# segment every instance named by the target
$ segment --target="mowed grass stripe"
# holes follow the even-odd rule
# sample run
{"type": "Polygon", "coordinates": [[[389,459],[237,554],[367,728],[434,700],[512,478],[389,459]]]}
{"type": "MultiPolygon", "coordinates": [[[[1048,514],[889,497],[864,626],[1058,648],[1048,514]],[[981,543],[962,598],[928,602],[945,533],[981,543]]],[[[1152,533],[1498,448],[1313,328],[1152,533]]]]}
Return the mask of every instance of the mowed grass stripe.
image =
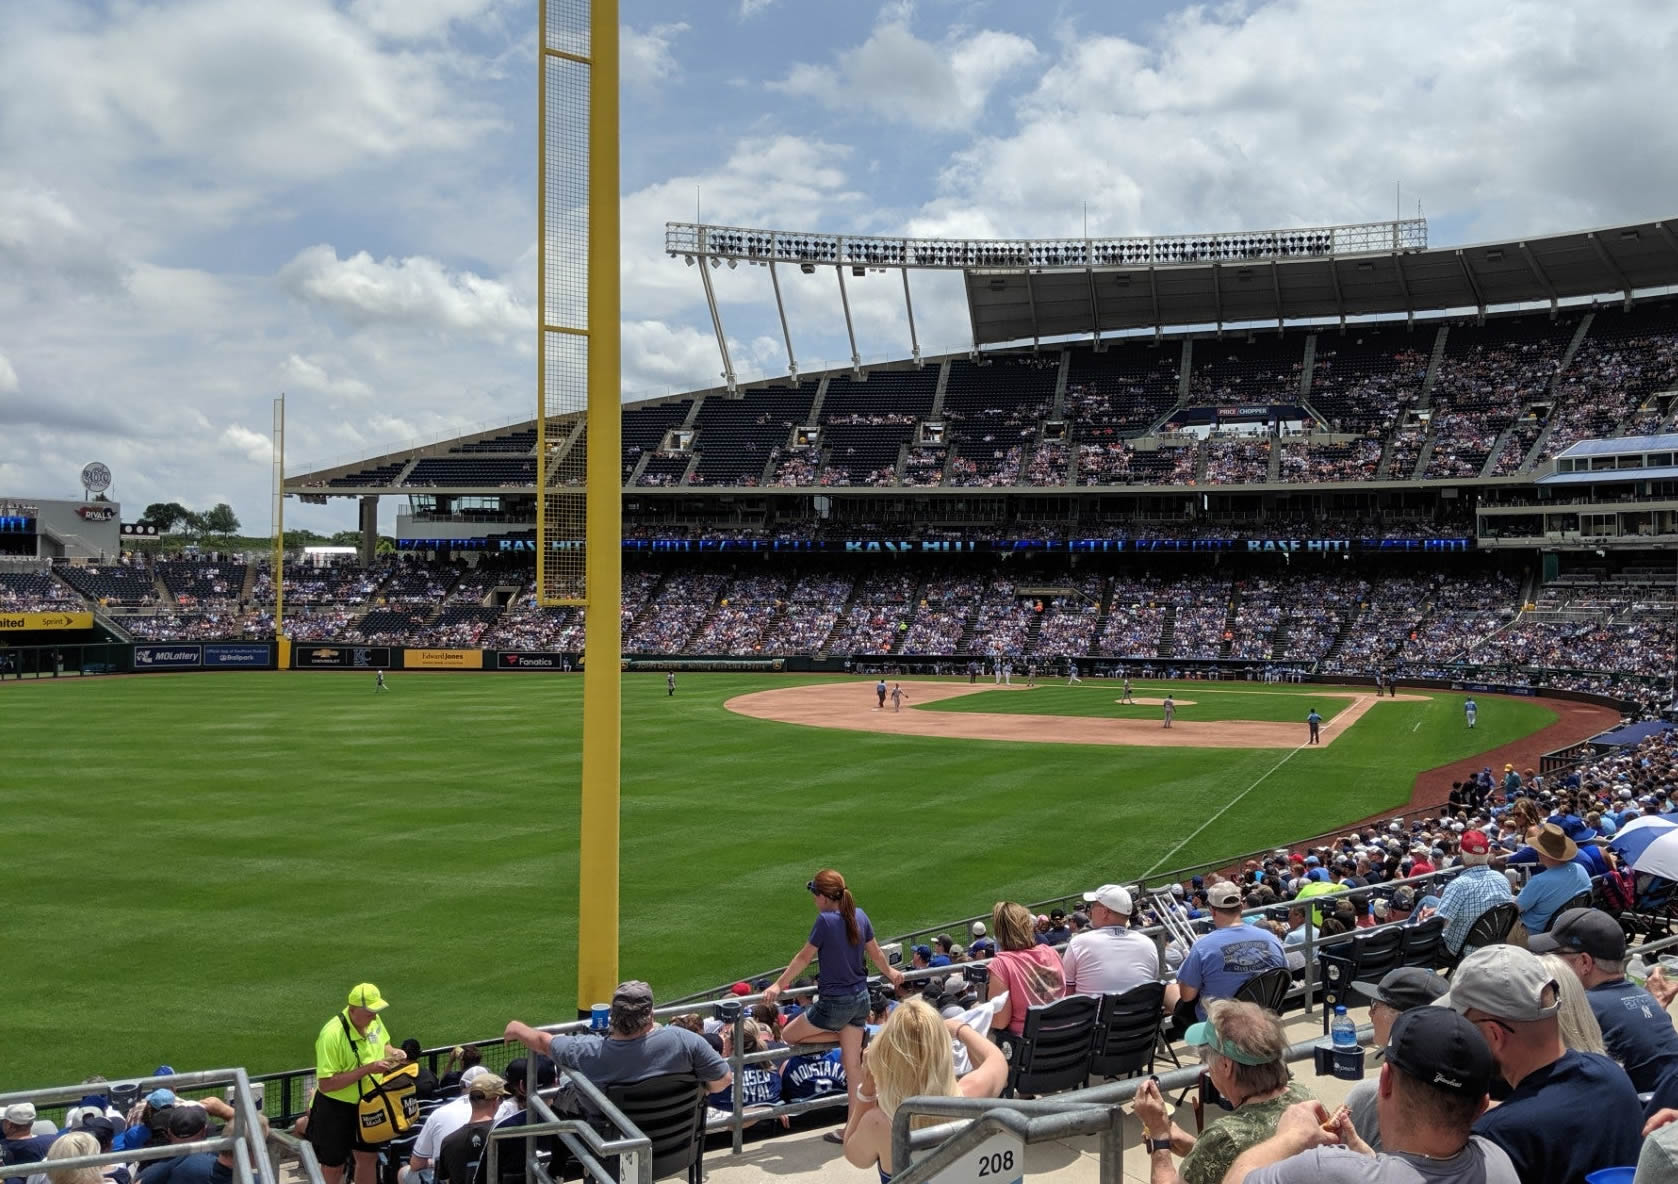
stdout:
{"type": "MultiPolygon", "coordinates": [[[[183,1069],[242,1063],[259,1072],[307,1063],[312,1035],[351,983],[372,978],[393,998],[392,1032],[431,1043],[494,1033],[509,1018],[568,1019],[575,1004],[580,679],[394,673],[391,694],[374,696],[370,675],[235,673],[6,685],[0,797],[7,804],[8,960],[16,983],[3,1025],[8,1055],[0,1089],[52,1083],[97,1072],[118,1078],[167,1062],[183,1069]]],[[[736,694],[813,679],[685,674],[671,700],[659,674],[624,678],[620,968],[668,997],[785,961],[803,940],[812,910],[802,883],[823,864],[843,869],[883,935],[986,909],[998,897],[1036,899],[1139,873],[1275,763],[1275,751],[1128,749],[971,742],[824,730],[737,717],[722,705],[736,694]]],[[[1554,719],[1537,703],[1484,702],[1479,731],[1463,729],[1459,695],[1380,705],[1331,747],[1303,752],[1176,855],[1180,864],[1297,838],[1406,800],[1416,771],[1514,740],[1554,719]]],[[[1188,698],[1208,683],[1178,684],[1188,698]]]]}

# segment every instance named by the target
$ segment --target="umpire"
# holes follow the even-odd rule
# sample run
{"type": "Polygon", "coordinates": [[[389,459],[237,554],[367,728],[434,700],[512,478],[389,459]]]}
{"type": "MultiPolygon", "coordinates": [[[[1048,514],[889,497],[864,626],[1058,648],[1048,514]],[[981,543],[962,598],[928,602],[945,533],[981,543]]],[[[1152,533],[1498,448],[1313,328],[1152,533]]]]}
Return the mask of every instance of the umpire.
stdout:
{"type": "Polygon", "coordinates": [[[316,1154],[325,1184],[338,1184],[352,1152],[355,1158],[355,1180],[360,1184],[373,1184],[377,1179],[377,1147],[360,1139],[359,1104],[362,1078],[387,1072],[407,1059],[403,1051],[393,1045],[379,1014],[389,1005],[375,985],[363,982],[350,989],[346,1007],[323,1024],[315,1043],[317,1089],[309,1113],[306,1134],[316,1154]]]}

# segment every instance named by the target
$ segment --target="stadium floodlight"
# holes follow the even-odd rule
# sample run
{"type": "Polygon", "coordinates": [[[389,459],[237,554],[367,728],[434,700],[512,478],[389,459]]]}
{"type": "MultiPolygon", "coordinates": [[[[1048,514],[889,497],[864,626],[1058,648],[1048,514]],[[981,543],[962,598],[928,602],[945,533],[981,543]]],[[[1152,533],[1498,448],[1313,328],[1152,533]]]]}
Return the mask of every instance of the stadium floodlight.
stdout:
{"type": "Polygon", "coordinates": [[[737,269],[738,265],[738,258],[734,257],[729,257],[727,261],[728,265],[731,270],[737,269]]]}
{"type": "Polygon", "coordinates": [[[695,257],[691,255],[684,255],[684,261],[687,266],[691,267],[695,265],[695,257]]]}

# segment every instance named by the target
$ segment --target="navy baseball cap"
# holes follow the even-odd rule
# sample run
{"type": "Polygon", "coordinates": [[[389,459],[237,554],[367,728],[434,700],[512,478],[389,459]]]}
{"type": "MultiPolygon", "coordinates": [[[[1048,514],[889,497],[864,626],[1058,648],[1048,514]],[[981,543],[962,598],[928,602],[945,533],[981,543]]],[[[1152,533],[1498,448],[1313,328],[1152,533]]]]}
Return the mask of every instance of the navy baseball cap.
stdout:
{"type": "Polygon", "coordinates": [[[1402,1013],[1394,1022],[1384,1059],[1396,1069],[1427,1086],[1464,1097],[1477,1098],[1485,1096],[1498,1072],[1493,1054],[1473,1023],[1449,1008],[1423,1006],[1402,1013]]]}

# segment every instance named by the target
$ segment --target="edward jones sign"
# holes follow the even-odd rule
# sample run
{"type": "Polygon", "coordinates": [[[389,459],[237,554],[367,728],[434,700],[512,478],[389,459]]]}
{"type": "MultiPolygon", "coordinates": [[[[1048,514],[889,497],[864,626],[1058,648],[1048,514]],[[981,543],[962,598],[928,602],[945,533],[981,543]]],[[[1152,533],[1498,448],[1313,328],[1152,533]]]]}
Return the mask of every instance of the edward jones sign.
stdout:
{"type": "Polygon", "coordinates": [[[406,649],[403,653],[403,667],[409,669],[482,669],[483,654],[482,650],[454,650],[406,649]]]}

